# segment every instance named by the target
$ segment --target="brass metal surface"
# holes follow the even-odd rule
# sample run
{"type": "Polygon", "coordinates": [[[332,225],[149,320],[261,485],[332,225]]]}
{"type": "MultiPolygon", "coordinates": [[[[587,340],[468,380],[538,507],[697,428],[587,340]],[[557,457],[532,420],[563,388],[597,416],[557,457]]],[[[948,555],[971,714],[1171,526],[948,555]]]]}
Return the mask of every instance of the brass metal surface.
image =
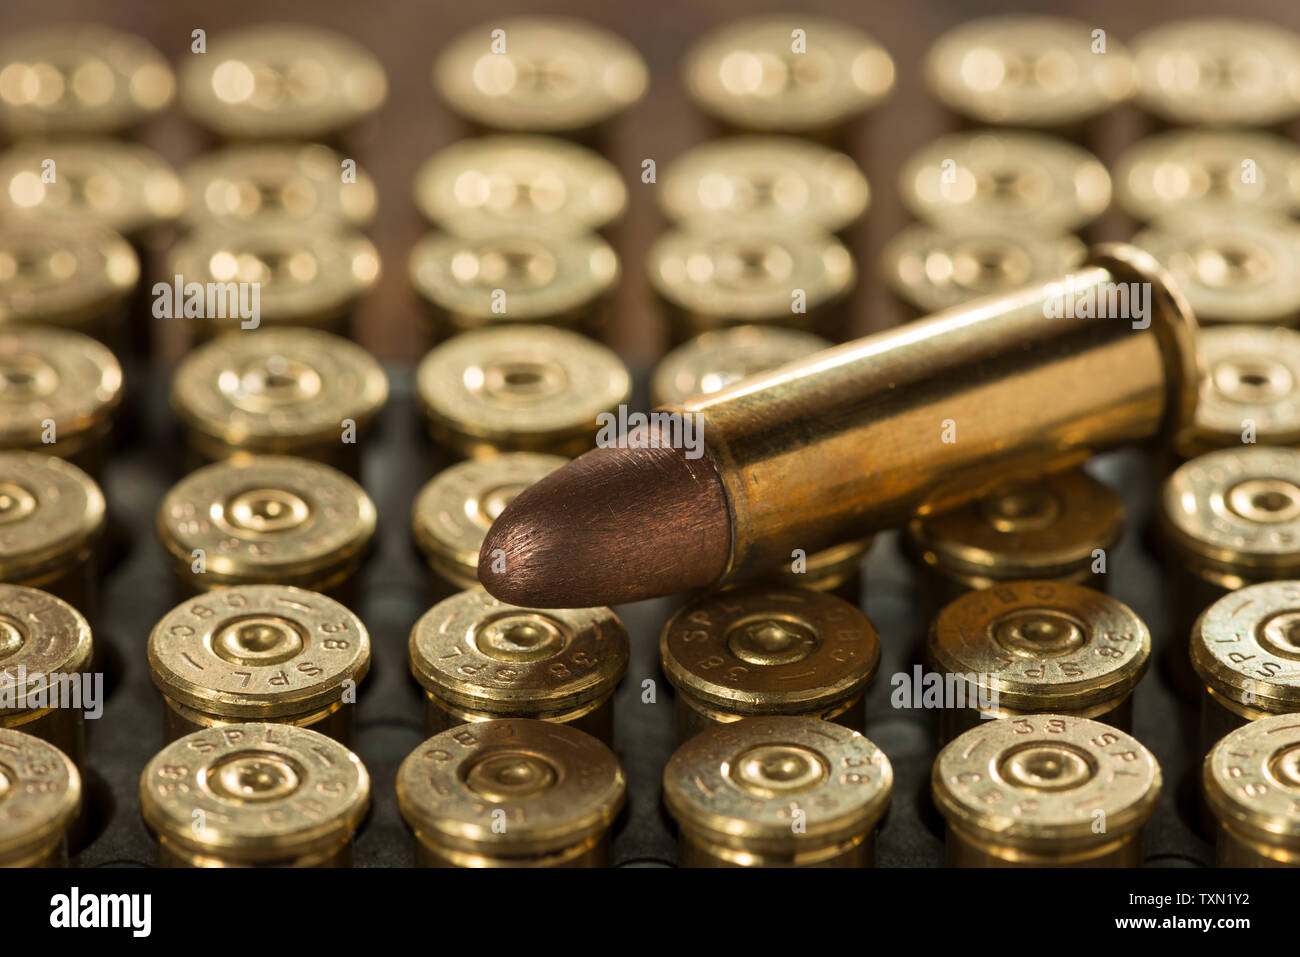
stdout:
{"type": "Polygon", "coordinates": [[[67,867],[67,833],[81,806],[81,777],[72,761],[56,747],[31,735],[0,727],[0,867],[67,867]]]}
{"type": "Polygon", "coordinates": [[[1221,740],[1203,762],[1202,783],[1207,804],[1217,823],[1216,859],[1220,867],[1300,867],[1300,813],[1296,812],[1300,798],[1300,717],[1290,714],[1261,718],[1240,728],[1221,740]]]}
{"type": "Polygon", "coordinates": [[[1180,452],[1187,457],[1219,449],[1240,446],[1248,436],[1263,445],[1300,446],[1300,332],[1286,328],[1242,325],[1201,329],[1197,340],[1207,365],[1206,381],[1197,408],[1193,430],[1180,452]]]}

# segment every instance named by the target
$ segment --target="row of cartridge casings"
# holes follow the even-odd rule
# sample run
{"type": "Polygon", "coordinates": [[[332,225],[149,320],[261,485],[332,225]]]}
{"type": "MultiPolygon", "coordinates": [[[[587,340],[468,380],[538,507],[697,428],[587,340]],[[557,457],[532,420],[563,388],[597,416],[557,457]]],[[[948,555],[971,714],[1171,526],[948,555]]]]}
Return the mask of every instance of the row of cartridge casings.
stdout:
{"type": "MultiPolygon", "coordinates": [[[[307,327],[340,331],[348,306],[378,274],[377,256],[361,236],[334,241],[373,212],[374,191],[361,169],[341,184],[335,182],[340,160],[323,146],[238,147],[196,163],[186,181],[191,202],[161,162],[134,145],[102,142],[14,147],[7,200],[31,207],[15,223],[15,263],[49,262],[48,272],[7,298],[6,320],[82,326],[119,349],[128,347],[109,307],[127,302],[138,274],[143,231],[187,209],[195,230],[178,248],[193,244],[183,257],[175,248],[162,275],[259,281],[271,289],[277,278],[293,285],[282,313],[273,294],[266,324],[294,327],[273,334],[235,335],[194,351],[176,376],[177,413],[187,423],[197,459],[225,459],[246,452],[307,456],[356,474],[356,445],[339,437],[345,419],[363,431],[386,395],[382,369],[346,342],[307,327]],[[81,226],[61,236],[59,221],[82,223],[72,205],[103,202],[114,215],[123,196],[140,195],[146,210],[110,222],[132,238],[134,246],[105,231],[91,251],[54,248],[91,233],[81,226]],[[73,305],[53,296],[71,285],[87,295],[73,305]],[[47,157],[57,168],[48,182],[41,181],[47,157]]],[[[594,411],[611,409],[627,399],[628,377],[618,360],[597,345],[528,324],[530,319],[573,328],[598,329],[599,301],[617,277],[617,258],[594,231],[622,211],[624,191],[618,175],[593,152],[537,136],[489,137],[458,144],[421,169],[417,198],[422,210],[442,228],[412,253],[411,276],[451,331],[471,330],[434,351],[420,368],[420,394],[435,436],[473,458],[432,480],[415,507],[416,538],[438,572],[451,581],[471,585],[475,553],[487,520],[519,489],[564,460],[537,453],[575,454],[590,443],[594,411]],[[465,382],[467,368],[483,371],[477,390],[439,396],[446,382],[465,382]],[[521,322],[502,336],[497,329],[472,329],[521,322]],[[461,528],[449,516],[470,515],[461,528]]],[[[348,708],[337,693],[340,683],[361,680],[368,665],[364,626],[327,597],[285,596],[283,585],[346,594],[347,583],[364,555],[374,513],[365,493],[338,470],[263,457],[197,472],[178,485],[160,508],[162,535],[191,588],[229,587],[218,596],[229,614],[208,622],[210,604],[180,605],[159,627],[150,649],[151,669],[167,699],[169,737],[251,716],[280,723],[316,726],[346,740],[348,708]],[[254,690],[195,686],[185,656],[215,654],[214,666],[265,667],[266,685],[254,690]],[[339,654],[328,669],[301,658],[308,635],[339,654]],[[323,501],[331,522],[313,535],[293,533],[312,524],[303,511],[323,501]],[[315,681],[287,696],[283,676],[294,667],[315,681]],[[220,522],[204,520],[214,500],[224,504],[220,522]]],[[[730,139],[704,145],[666,172],[661,195],[668,214],[683,225],[652,253],[651,273],[674,318],[675,338],[709,331],[665,361],[655,379],[656,403],[714,388],[742,375],[812,351],[819,343],[812,330],[834,333],[826,306],[843,299],[854,281],[851,259],[831,234],[851,222],[867,205],[866,182],[846,155],[797,139],[730,139]],[[735,217],[746,229],[714,230],[693,224],[735,217]],[[792,307],[791,289],[805,292],[803,313],[792,307]],[[797,260],[812,249],[813,273],[797,260]]],[[[1023,260],[1052,244],[1024,238],[1036,214],[1049,234],[1080,227],[1109,201],[1109,178],[1095,161],[1067,143],[987,131],[944,142],[931,159],[916,159],[903,183],[909,206],[934,223],[924,253],[886,255],[886,272],[922,312],[980,292],[998,291],[1066,269],[1081,256],[1081,246],[1061,240],[1066,257],[1027,273],[1023,260]],[[946,276],[952,299],[929,301],[907,278],[946,276]],[[1066,208],[1055,219],[1041,198],[1063,199],[1066,208]],[[1072,182],[1078,190],[1063,197],[1049,183],[1072,182]]],[[[471,591],[435,608],[412,633],[412,666],[430,696],[430,731],[496,715],[547,717],[578,726],[608,740],[608,695],[621,675],[627,637],[609,612],[495,614],[493,601],[471,591]],[[481,638],[483,686],[441,673],[425,645],[457,618],[481,638]],[[577,695],[563,680],[517,694],[520,673],[559,677],[590,668],[577,695]],[[604,654],[572,645],[572,634],[587,636],[604,654]]],[[[789,727],[778,745],[763,744],[775,732],[760,723],[713,731],[671,764],[665,780],[669,808],[681,819],[687,859],[762,862],[772,824],[756,809],[755,797],[771,798],[778,817],[792,795],[849,809],[832,823],[812,822],[811,834],[834,838],[769,851],[777,859],[863,862],[870,842],[866,838],[888,799],[888,762],[860,736],[844,736],[843,755],[817,751],[826,730],[789,727]],[[736,769],[733,781],[754,811],[753,847],[727,848],[690,824],[717,812],[693,806],[672,775],[718,757],[736,769]],[[827,767],[863,767],[854,774],[824,775],[827,767]]],[[[824,634],[847,636],[829,660],[848,669],[840,675],[818,673],[795,710],[860,725],[862,693],[880,653],[871,626],[851,607],[809,590],[787,587],[801,580],[828,589],[850,585],[869,540],[811,559],[809,579],[787,575],[782,599],[772,590],[692,608],[684,651],[674,651],[671,622],[664,635],[664,667],[678,690],[682,734],[742,715],[766,713],[763,688],[782,665],[805,662],[824,634]],[[711,623],[747,606],[744,632],[697,656],[691,642],[707,642],[711,623]]],[[[1138,182],[1130,208],[1144,217],[1197,213],[1192,192],[1199,183],[1217,220],[1213,235],[1197,237],[1198,246],[1183,253],[1161,250],[1165,264],[1185,264],[1181,277],[1202,318],[1282,322],[1289,318],[1285,242],[1264,242],[1250,232],[1265,221],[1255,213],[1272,202],[1272,211],[1288,211],[1277,189],[1237,190],[1228,173],[1252,159],[1257,179],[1272,187],[1293,159],[1259,139],[1213,159],[1218,166],[1178,170],[1177,162],[1211,164],[1200,147],[1184,144],[1131,164],[1133,170],[1153,169],[1150,188],[1131,170],[1124,182],[1138,182]],[[1241,295],[1226,295],[1221,287],[1263,276],[1270,281],[1249,315],[1215,314],[1211,292],[1240,306],[1241,295]],[[1213,247],[1223,236],[1225,210],[1241,208],[1227,221],[1247,237],[1227,249],[1213,247]]],[[[1080,473],[1012,490],[974,507],[908,529],[908,543],[927,573],[959,590],[1010,577],[1090,581],[1096,551],[1117,537],[1123,508],[1114,495],[1080,473]],[[1036,563],[1034,532],[1057,547],[1063,533],[1076,539],[1036,563]]],[[[1074,720],[1101,717],[1123,725],[1128,693],[1146,665],[1145,629],[1117,602],[1067,586],[1041,587],[1027,598],[1008,590],[996,600],[1041,610],[1046,593],[1062,604],[1055,617],[1013,613],[1000,627],[988,627],[1006,642],[1080,650],[1094,680],[1082,698],[1054,695],[1051,688],[1004,688],[1006,702],[1030,703],[1025,712],[1056,711],[1071,732],[1005,774],[1032,790],[1044,789],[1041,775],[1076,771],[1108,758],[1096,742],[1115,734],[1074,720]],[[1129,636],[1130,647],[1088,644],[1104,634],[1129,636]],[[1094,621],[1118,622],[1105,632],[1094,621]]],[[[1182,567],[1203,592],[1191,601],[1191,612],[1207,605],[1215,591],[1286,575],[1285,561],[1242,551],[1225,560],[1217,535],[1234,541],[1279,538],[1273,525],[1289,516],[1284,467],[1297,470],[1286,450],[1220,453],[1224,461],[1196,461],[1173,477],[1166,494],[1169,537],[1182,567]],[[1234,501],[1230,518],[1248,526],[1224,532],[1216,503],[1234,501]]],[[[113,358],[86,340],[49,330],[9,335],[10,379],[29,390],[76,381],[74,414],[44,403],[65,417],[53,450],[93,472],[121,383],[113,358]]],[[[62,485],[60,515],[76,526],[51,560],[45,542],[23,543],[41,562],[6,559],[6,581],[38,585],[86,602],[86,572],[93,572],[93,541],[102,525],[103,499],[86,474],[40,456],[13,456],[11,508],[25,519],[46,498],[22,490],[62,485]]],[[[1294,428],[1283,330],[1224,325],[1227,369],[1211,377],[1230,425],[1202,429],[1206,449],[1240,442],[1241,403],[1253,399],[1258,422],[1294,428]]],[[[588,56],[614,60],[609,72],[622,78],[598,112],[543,131],[591,134],[592,127],[635,97],[626,48],[608,35],[568,25],[547,25],[535,42],[582,43],[588,56]]],[[[550,793],[562,774],[524,759],[484,767],[462,779],[472,782],[466,802],[480,806],[483,794],[503,803],[527,799],[566,802],[573,796],[550,793]]],[[[1234,672],[1207,651],[1196,659],[1207,692],[1207,716],[1212,703],[1240,719],[1288,709],[1273,683],[1259,696],[1266,708],[1235,709],[1241,686],[1276,677],[1277,667],[1234,672]]],[[[293,736],[273,748],[285,748],[281,761],[238,756],[252,738],[210,731],[211,747],[194,748],[227,768],[232,789],[242,780],[277,779],[282,785],[296,773],[293,736]]],[[[701,43],[689,64],[697,100],[732,125],[765,133],[807,131],[787,118],[763,118],[762,99],[729,115],[727,97],[710,102],[709,57],[735,65],[708,41],[701,43]]],[[[417,766],[402,803],[424,854],[461,863],[502,852],[488,846],[452,849],[436,815],[421,814],[423,794],[411,782],[433,780],[433,771],[417,766]]],[[[867,39],[839,29],[828,62],[842,63],[856,55],[877,74],[854,92],[837,125],[877,100],[893,85],[887,55],[867,39]]],[[[1131,862],[1136,842],[1131,840],[1159,788],[1153,761],[1127,737],[1108,744],[1149,771],[1144,790],[1115,816],[1132,824],[1109,832],[1118,841],[1106,852],[1131,862]]],[[[747,23],[711,39],[725,49],[781,48],[794,29],[788,22],[747,23]]],[[[594,819],[607,822],[622,799],[620,774],[608,755],[584,740],[594,770],[607,776],[594,819]]],[[[353,757],[340,761],[340,833],[355,824],[365,773],[353,757]]],[[[949,673],[996,671],[1007,647],[985,649],[988,660],[944,660],[941,615],[930,640],[935,664],[949,673]]],[[[1269,654],[1288,646],[1285,585],[1272,587],[1275,605],[1258,631],[1269,654]]],[[[935,789],[959,844],[982,848],[977,821],[961,817],[963,795],[935,789]]],[[[275,38],[317,44],[321,59],[355,57],[354,70],[374,85],[365,56],[332,36],[275,38]]],[[[215,118],[189,96],[190,113],[215,131],[238,138],[258,135],[256,119],[215,118]]],[[[157,782],[151,823],[165,839],[170,798],[186,791],[165,779],[157,782]]],[[[545,853],[599,860],[599,835],[585,832],[571,847],[545,853]]],[[[304,136],[336,136],[331,125],[360,118],[363,108],[323,123],[292,126],[304,136]]],[[[507,24],[507,56],[528,57],[530,31],[507,24]]],[[[464,74],[444,64],[489,41],[469,38],[449,51],[439,73],[446,77],[464,74]]],[[[1023,24],[1025,48],[1041,51],[1050,23],[1023,24]]],[[[88,630],[57,664],[74,671],[88,653],[88,630]]],[[[498,116],[488,125],[536,132],[537,109],[514,121],[498,116]]],[[[421,748],[424,762],[472,761],[452,748],[421,748]]],[[[988,613],[987,600],[949,605],[944,615],[988,613]]],[[[272,40],[246,34],[244,60],[272,40]]],[[[28,726],[69,723],[54,711],[28,726]]],[[[1056,34],[1068,55],[1078,31],[1056,34]]],[[[276,854],[285,852],[285,835],[267,837],[276,854]]],[[[501,735],[535,734],[528,726],[498,730],[501,735]]],[[[164,849],[194,859],[203,848],[164,849]]],[[[1229,663],[1255,662],[1253,654],[1228,655],[1229,663]]],[[[1268,431],[1258,443],[1290,444],[1268,431]]],[[[1015,122],[1014,109],[986,118],[1015,122]]],[[[813,55],[825,55],[813,24],[813,55]]],[[[732,812],[743,815],[744,800],[733,794],[732,812]]],[[[240,78],[207,78],[214,89],[240,78]]],[[[1114,41],[1103,56],[1124,60],[1114,41]]],[[[1017,746],[1033,724],[1014,729],[1017,746]]],[[[778,832],[806,833],[780,820],[778,832]]],[[[449,732],[463,750],[466,731],[449,732]]],[[[789,699],[775,705],[776,713],[790,713],[789,699]]],[[[24,593],[14,604],[47,599],[24,593]]],[[[1174,240],[1186,239],[1189,226],[1178,226],[1174,240]]],[[[75,738],[58,738],[76,756],[75,738]]],[[[1232,42],[1249,48],[1253,41],[1234,36],[1232,42]]]]}

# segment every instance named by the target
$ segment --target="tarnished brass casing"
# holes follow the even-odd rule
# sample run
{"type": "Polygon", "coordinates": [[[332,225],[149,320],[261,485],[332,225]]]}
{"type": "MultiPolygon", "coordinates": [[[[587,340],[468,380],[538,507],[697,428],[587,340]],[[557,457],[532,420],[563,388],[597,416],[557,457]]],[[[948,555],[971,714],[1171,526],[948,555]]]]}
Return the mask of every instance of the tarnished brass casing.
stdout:
{"type": "Polygon", "coordinates": [[[81,777],[76,767],[66,754],[47,742],[16,730],[0,727],[0,867],[66,867],[68,863],[68,833],[81,807],[81,777]]]}
{"type": "Polygon", "coordinates": [[[885,754],[859,732],[811,717],[751,717],[705,730],[679,747],[665,767],[663,779],[664,803],[679,828],[681,863],[688,867],[861,867],[874,865],[875,829],[890,805],[894,772],[885,754]]]}
{"type": "Polygon", "coordinates": [[[610,608],[534,610],[503,604],[478,587],[439,602],[416,623],[409,637],[410,670],[426,692],[428,733],[434,734],[459,725],[501,718],[529,718],[570,725],[612,746],[614,730],[612,693],[626,671],[630,648],[625,627],[610,608]]]}
{"type": "Polygon", "coordinates": [[[316,731],[284,724],[247,723],[197,731],[168,744],[146,766],[140,780],[139,795],[143,820],[158,841],[158,865],[165,867],[350,867],[353,836],[370,806],[370,778],[360,759],[343,745],[316,731]]]}
{"type": "Polygon", "coordinates": [[[609,864],[609,828],[623,807],[628,781],[614,753],[597,739],[570,726],[523,718],[489,720],[447,730],[422,743],[401,765],[396,781],[398,808],[416,840],[416,864],[431,867],[601,867],[609,864]]]}
{"type": "Polygon", "coordinates": [[[1293,714],[1267,716],[1250,722],[1220,740],[1203,762],[1202,781],[1206,803],[1217,822],[1216,855],[1219,867],[1300,867],[1300,718],[1293,714]]]}
{"type": "Polygon", "coordinates": [[[984,722],[953,740],[940,753],[931,772],[934,803],[947,821],[947,864],[956,867],[1136,867],[1142,863],[1140,831],[1154,810],[1161,788],[1161,771],[1153,755],[1135,738],[1106,724],[1072,716],[1041,714],[984,722]]]}

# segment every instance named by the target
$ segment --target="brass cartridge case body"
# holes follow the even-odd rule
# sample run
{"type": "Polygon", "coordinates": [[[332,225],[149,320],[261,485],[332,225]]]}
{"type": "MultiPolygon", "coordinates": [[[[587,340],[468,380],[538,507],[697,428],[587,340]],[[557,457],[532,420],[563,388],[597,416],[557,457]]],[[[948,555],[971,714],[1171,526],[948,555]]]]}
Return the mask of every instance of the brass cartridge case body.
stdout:
{"type": "Polygon", "coordinates": [[[1221,740],[1203,762],[1202,781],[1206,806],[1217,822],[1216,851],[1217,864],[1222,867],[1300,867],[1300,761],[1300,722],[1294,714],[1268,716],[1248,723],[1221,740]]]}
{"type": "Polygon", "coordinates": [[[1165,433],[1180,434],[1192,419],[1201,372],[1194,339],[1195,319],[1156,262],[1138,249],[1118,244],[1094,248],[1086,266],[1060,279],[997,298],[977,301],[746,379],[716,393],[685,400],[676,410],[698,415],[705,439],[724,480],[732,516],[732,552],[725,578],[751,576],[786,561],[796,547],[811,551],[980,497],[1002,483],[1077,466],[1096,450],[1165,433]],[[1077,318],[1082,305],[1108,303],[1114,283],[1149,293],[1145,320],[1077,318]]]}
{"type": "Polygon", "coordinates": [[[68,833],[81,805],[81,779],[76,767],[67,755],[51,744],[31,735],[7,728],[0,728],[0,867],[67,867],[68,833]]]}

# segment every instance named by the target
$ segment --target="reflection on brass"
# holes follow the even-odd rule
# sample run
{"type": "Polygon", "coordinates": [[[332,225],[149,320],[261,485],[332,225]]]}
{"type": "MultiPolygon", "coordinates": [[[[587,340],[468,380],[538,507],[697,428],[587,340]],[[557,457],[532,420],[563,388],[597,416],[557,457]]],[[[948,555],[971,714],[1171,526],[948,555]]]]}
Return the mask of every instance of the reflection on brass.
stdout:
{"type": "Polygon", "coordinates": [[[67,867],[67,836],[81,804],[81,778],[76,767],[66,754],[47,742],[16,730],[0,727],[0,867],[67,867]]]}
{"type": "Polygon", "coordinates": [[[1222,867],[1300,867],[1300,720],[1294,713],[1261,718],[1246,724],[1222,739],[1204,761],[1202,779],[1206,802],[1217,823],[1217,864],[1222,867]]]}

